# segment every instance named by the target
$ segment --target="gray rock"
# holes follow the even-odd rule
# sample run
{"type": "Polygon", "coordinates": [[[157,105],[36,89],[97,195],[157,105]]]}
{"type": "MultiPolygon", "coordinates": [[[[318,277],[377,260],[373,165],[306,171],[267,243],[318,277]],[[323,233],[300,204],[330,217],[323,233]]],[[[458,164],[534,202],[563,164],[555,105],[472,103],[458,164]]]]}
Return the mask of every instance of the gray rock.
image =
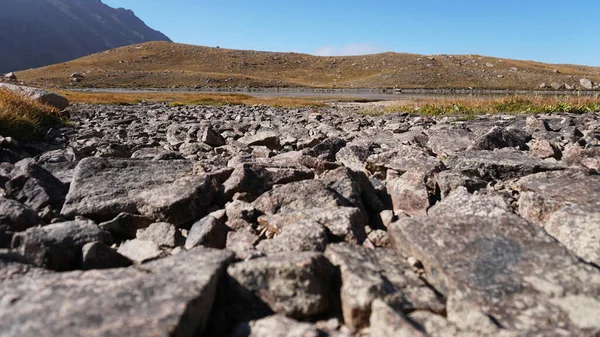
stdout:
{"type": "Polygon", "coordinates": [[[151,241],[155,243],[160,247],[173,248],[183,243],[184,239],[181,234],[174,225],[164,222],[160,222],[156,223],[152,223],[146,228],[137,230],[136,239],[142,240],[151,241]]]}
{"type": "Polygon", "coordinates": [[[563,172],[551,172],[537,174],[525,177],[516,182],[514,188],[520,192],[519,205],[519,213],[526,219],[543,227],[547,232],[572,251],[586,261],[600,265],[600,241],[596,238],[600,237],[600,226],[598,220],[600,216],[600,176],[589,176],[577,171],[565,171],[563,172]]]}
{"type": "Polygon", "coordinates": [[[222,146],[226,144],[226,140],[220,134],[210,127],[206,127],[198,137],[202,142],[213,147],[215,147],[222,146]]]}
{"type": "Polygon", "coordinates": [[[428,134],[429,137],[427,145],[431,150],[439,156],[442,155],[449,155],[466,150],[470,146],[474,143],[476,135],[465,127],[440,127],[430,130],[428,134]]]}
{"type": "Polygon", "coordinates": [[[546,161],[537,158],[533,158],[520,151],[509,149],[501,149],[503,150],[489,151],[485,150],[479,151],[469,151],[454,155],[446,161],[446,166],[469,176],[475,176],[486,180],[499,179],[516,178],[538,172],[562,170],[566,168],[558,162],[546,161]]]}
{"type": "Polygon", "coordinates": [[[295,182],[279,186],[263,194],[253,202],[254,207],[265,214],[270,214],[290,212],[303,210],[320,207],[325,208],[343,206],[349,206],[349,202],[333,189],[327,186],[324,182],[316,180],[304,180],[306,181],[295,182]]]}
{"type": "Polygon", "coordinates": [[[369,319],[370,325],[370,332],[372,336],[385,337],[425,337],[428,335],[420,330],[409,320],[401,313],[396,311],[386,303],[380,300],[374,300],[372,304],[372,312],[369,319]]]}
{"type": "Polygon", "coordinates": [[[71,270],[80,268],[81,264],[81,249],[87,243],[98,241],[103,242],[111,242],[110,234],[103,232],[94,222],[77,220],[48,225],[43,227],[35,227],[14,235],[11,246],[22,255],[26,257],[35,265],[49,269],[59,271],[71,270]]]}
{"type": "Polygon", "coordinates": [[[42,220],[38,217],[37,213],[28,207],[16,201],[2,197],[0,197],[0,247],[5,248],[9,247],[14,233],[24,231],[29,228],[42,224],[42,220]]]}
{"type": "Polygon", "coordinates": [[[228,180],[223,183],[223,192],[226,199],[230,199],[235,193],[248,193],[254,196],[258,196],[270,189],[276,184],[284,184],[296,181],[300,181],[314,178],[314,172],[308,169],[286,168],[276,168],[266,167],[259,165],[243,164],[235,168],[228,180]]]}
{"type": "Polygon", "coordinates": [[[139,213],[156,221],[166,221],[177,226],[194,220],[204,213],[216,192],[216,183],[211,176],[195,176],[189,175],[192,169],[192,163],[185,161],[149,161],[94,158],[86,158],[81,161],[75,170],[74,177],[61,214],[68,217],[79,215],[85,216],[96,220],[108,220],[123,212],[135,214],[139,213]]]}
{"type": "Polygon", "coordinates": [[[164,251],[160,249],[159,245],[152,241],[138,239],[135,239],[124,242],[118,249],[117,252],[132,261],[136,263],[142,263],[153,260],[163,257],[167,255],[164,251]]]}
{"type": "Polygon", "coordinates": [[[135,238],[138,230],[148,227],[153,221],[143,216],[127,213],[119,213],[114,219],[104,222],[100,223],[99,227],[103,230],[110,232],[113,236],[127,239],[131,239],[135,238]]]}
{"type": "Polygon", "coordinates": [[[129,268],[62,273],[24,277],[0,284],[0,298],[11,299],[0,303],[0,324],[3,328],[2,334],[8,336],[149,336],[195,336],[202,333],[213,304],[218,283],[225,268],[231,258],[231,253],[206,249],[197,249],[190,252],[143,265],[143,269],[129,268]]]}
{"type": "Polygon", "coordinates": [[[372,172],[390,169],[403,173],[409,171],[419,171],[428,175],[442,170],[443,164],[435,157],[430,155],[424,150],[417,147],[405,145],[400,145],[400,146],[391,151],[373,155],[368,158],[367,163],[367,168],[372,172]]]}
{"type": "Polygon", "coordinates": [[[275,315],[252,322],[249,327],[250,328],[250,332],[249,336],[254,337],[317,337],[321,336],[320,332],[313,324],[300,322],[294,320],[283,315],[275,315]]]}
{"type": "Polygon", "coordinates": [[[61,110],[65,109],[69,104],[68,99],[58,94],[42,89],[24,86],[15,85],[6,83],[0,83],[0,89],[8,90],[28,97],[32,99],[51,106],[61,110]]]}
{"type": "Polygon", "coordinates": [[[390,196],[392,201],[393,209],[396,213],[401,212],[411,215],[422,215],[426,214],[427,210],[431,205],[430,196],[426,182],[427,177],[423,175],[423,172],[415,171],[410,170],[399,177],[390,179],[387,184],[387,192],[390,196]]]}
{"type": "Polygon", "coordinates": [[[334,265],[340,268],[342,281],[341,296],[342,311],[345,324],[355,331],[369,325],[369,318],[371,314],[371,305],[374,300],[379,299],[406,312],[422,309],[430,310],[436,312],[442,312],[445,308],[444,304],[428,286],[413,272],[411,267],[402,256],[390,249],[369,249],[348,244],[332,244],[327,247],[325,255],[334,265]]]}
{"type": "Polygon", "coordinates": [[[466,215],[471,215],[485,217],[495,217],[507,214],[512,213],[506,201],[499,195],[493,192],[470,194],[467,189],[463,187],[459,187],[450,193],[448,196],[428,210],[427,214],[431,216],[448,217],[466,215]]]}
{"type": "Polygon", "coordinates": [[[4,74],[4,78],[8,80],[16,81],[17,80],[17,76],[12,72],[8,72],[10,73],[4,74]]]}
{"type": "Polygon", "coordinates": [[[261,239],[256,235],[244,230],[241,231],[231,231],[227,233],[226,249],[231,251],[235,253],[236,257],[241,260],[247,260],[252,259],[258,257],[264,256],[263,253],[256,249],[255,246],[261,239]]]}
{"type": "Polygon", "coordinates": [[[330,237],[330,241],[334,242],[347,241],[345,242],[360,244],[366,239],[365,227],[367,224],[359,209],[352,207],[336,207],[334,208],[315,208],[281,214],[269,215],[265,215],[258,218],[259,224],[265,228],[271,233],[278,233],[285,229],[288,225],[292,225],[296,223],[310,221],[327,228],[330,237]]]}
{"type": "Polygon", "coordinates": [[[311,252],[295,252],[287,254],[260,258],[231,265],[228,269],[228,275],[239,284],[240,296],[247,298],[252,294],[265,303],[273,312],[282,314],[294,318],[308,318],[326,312],[330,305],[331,280],[333,272],[333,267],[322,254],[311,252]]]}
{"type": "Polygon", "coordinates": [[[227,217],[226,225],[230,228],[234,230],[249,229],[249,228],[256,229],[255,223],[260,213],[253,205],[245,201],[239,200],[234,200],[226,204],[225,209],[227,217]]]}
{"type": "Polygon", "coordinates": [[[91,242],[85,244],[82,248],[82,261],[81,266],[83,270],[96,269],[104,269],[126,267],[130,266],[133,263],[128,259],[103,243],[101,242],[91,242]]]}
{"type": "Polygon", "coordinates": [[[340,150],[346,146],[346,141],[340,138],[332,137],[333,138],[328,138],[316,145],[311,148],[304,151],[303,150],[304,154],[316,157],[328,161],[336,161],[336,155],[340,150]]]}
{"type": "Polygon", "coordinates": [[[558,149],[556,145],[547,140],[540,140],[536,139],[530,142],[529,147],[531,152],[535,157],[543,159],[550,158],[560,159],[562,156],[560,149],[558,149]]]}
{"type": "Polygon", "coordinates": [[[517,129],[511,129],[495,126],[485,134],[478,137],[470,147],[470,149],[477,150],[491,150],[505,148],[507,147],[516,148],[523,150],[527,149],[527,144],[532,138],[530,134],[525,131],[517,129]]]}
{"type": "Polygon", "coordinates": [[[197,246],[202,246],[210,248],[224,249],[226,245],[227,235],[228,230],[223,222],[223,219],[218,219],[211,215],[207,215],[207,216],[196,222],[191,227],[185,242],[185,248],[189,250],[190,249],[197,246]]]}
{"type": "Polygon", "coordinates": [[[280,136],[277,132],[271,131],[260,131],[253,135],[247,135],[237,140],[240,141],[239,142],[248,146],[265,146],[270,149],[275,150],[279,150],[281,147],[280,140],[280,136]]]}
{"type": "Polygon", "coordinates": [[[327,233],[325,227],[315,221],[305,220],[288,224],[272,239],[262,241],[255,247],[267,256],[291,252],[316,251],[324,251],[328,242],[327,233]]]}
{"type": "Polygon", "coordinates": [[[345,166],[355,171],[366,171],[365,163],[369,157],[374,154],[373,148],[374,148],[376,144],[355,144],[351,143],[348,144],[337,152],[335,157],[336,161],[341,163],[345,166]]]}
{"type": "Polygon", "coordinates": [[[446,197],[454,190],[460,187],[464,187],[471,193],[475,191],[486,187],[488,185],[486,181],[478,177],[469,176],[458,171],[450,170],[440,172],[435,175],[435,181],[436,185],[439,190],[439,194],[442,199],[446,197]]]}
{"type": "Polygon", "coordinates": [[[499,217],[479,217],[475,216],[402,218],[390,226],[390,235],[393,246],[404,254],[417,257],[425,267],[427,280],[439,291],[448,298],[448,320],[462,329],[472,331],[482,324],[472,324],[475,318],[495,327],[515,331],[520,335],[548,335],[565,334],[578,335],[597,331],[600,327],[600,321],[589,318],[600,314],[600,271],[582,262],[538,227],[514,215],[507,215],[499,217]]]}

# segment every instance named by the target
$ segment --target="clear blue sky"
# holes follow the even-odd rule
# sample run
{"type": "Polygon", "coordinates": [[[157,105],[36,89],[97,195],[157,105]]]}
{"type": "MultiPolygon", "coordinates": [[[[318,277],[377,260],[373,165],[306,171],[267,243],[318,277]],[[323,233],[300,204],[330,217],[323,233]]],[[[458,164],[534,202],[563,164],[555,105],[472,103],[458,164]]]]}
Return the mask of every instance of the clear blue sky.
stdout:
{"type": "Polygon", "coordinates": [[[600,0],[398,0],[394,1],[338,0],[253,0],[101,0],[111,6],[131,9],[152,28],[160,30],[176,42],[208,46],[220,46],[225,48],[273,51],[289,51],[323,55],[363,54],[390,51],[424,54],[473,54],[556,63],[568,63],[600,66],[600,0]]]}

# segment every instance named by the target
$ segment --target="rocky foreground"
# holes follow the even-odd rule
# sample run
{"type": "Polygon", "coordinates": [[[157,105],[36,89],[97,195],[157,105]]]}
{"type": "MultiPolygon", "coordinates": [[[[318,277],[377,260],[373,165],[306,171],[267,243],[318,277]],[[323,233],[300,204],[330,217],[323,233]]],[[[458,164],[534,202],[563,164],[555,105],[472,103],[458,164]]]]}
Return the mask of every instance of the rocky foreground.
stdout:
{"type": "Polygon", "coordinates": [[[453,117],[433,118],[404,114],[365,116],[342,110],[287,110],[263,107],[176,107],[143,103],[136,106],[71,106],[72,125],[49,131],[46,143],[20,143],[8,138],[0,139],[0,280],[0,336],[534,336],[600,336],[600,115],[485,116],[465,121],[453,117]]]}

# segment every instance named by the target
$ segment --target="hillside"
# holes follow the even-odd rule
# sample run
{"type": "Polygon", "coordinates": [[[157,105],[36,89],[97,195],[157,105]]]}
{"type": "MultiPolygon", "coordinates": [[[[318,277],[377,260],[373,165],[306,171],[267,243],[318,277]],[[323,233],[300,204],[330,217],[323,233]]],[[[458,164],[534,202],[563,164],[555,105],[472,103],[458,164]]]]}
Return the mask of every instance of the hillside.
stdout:
{"type": "Polygon", "coordinates": [[[142,42],[159,40],[170,41],[167,36],[150,28],[131,11],[121,8],[115,9],[104,4],[99,0],[3,0],[0,12],[0,73],[42,66],[66,61],[105,50],[142,42]]]}
{"type": "Polygon", "coordinates": [[[541,83],[555,83],[578,87],[580,78],[589,78],[596,83],[600,82],[600,68],[574,65],[559,65],[471,55],[438,55],[428,56],[398,53],[388,53],[360,56],[332,57],[321,57],[304,54],[251,51],[196,46],[163,42],[150,42],[106,51],[61,64],[19,72],[19,78],[31,84],[47,86],[68,86],[71,82],[70,74],[77,72],[85,76],[82,82],[75,85],[86,87],[154,87],[158,88],[175,87],[265,87],[382,88],[464,88],[505,89],[538,89],[541,83]]]}

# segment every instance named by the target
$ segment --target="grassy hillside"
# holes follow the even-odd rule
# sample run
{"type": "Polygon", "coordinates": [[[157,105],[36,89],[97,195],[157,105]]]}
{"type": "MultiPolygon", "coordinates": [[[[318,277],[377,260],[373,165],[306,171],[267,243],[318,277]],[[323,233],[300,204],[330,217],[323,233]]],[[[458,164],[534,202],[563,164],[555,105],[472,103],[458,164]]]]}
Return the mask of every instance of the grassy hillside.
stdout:
{"type": "Polygon", "coordinates": [[[71,84],[70,74],[77,72],[86,77],[76,86],[99,87],[155,87],[160,88],[183,87],[259,87],[382,88],[465,88],[508,89],[537,89],[540,83],[578,85],[580,78],[588,78],[595,82],[600,82],[600,68],[574,65],[558,65],[471,55],[439,55],[427,56],[411,54],[389,53],[361,56],[323,57],[294,53],[281,53],[224,49],[163,42],[151,42],[102,52],[65,63],[19,72],[19,78],[30,84],[45,86],[67,86],[71,84]]]}

